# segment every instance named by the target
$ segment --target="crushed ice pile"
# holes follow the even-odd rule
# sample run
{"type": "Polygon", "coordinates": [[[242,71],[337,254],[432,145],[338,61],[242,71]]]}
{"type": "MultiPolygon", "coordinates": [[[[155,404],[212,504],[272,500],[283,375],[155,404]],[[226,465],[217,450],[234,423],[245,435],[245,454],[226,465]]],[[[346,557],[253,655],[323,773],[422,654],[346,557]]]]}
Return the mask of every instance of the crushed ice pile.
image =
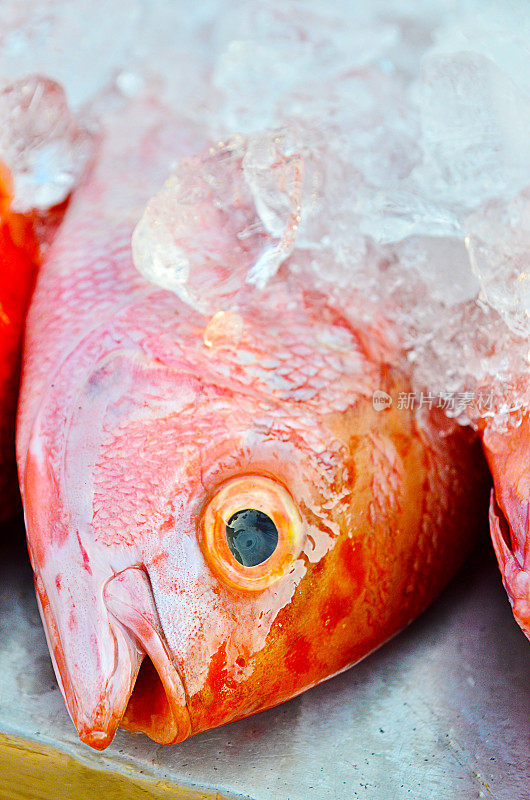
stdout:
{"type": "MultiPolygon", "coordinates": [[[[383,314],[397,324],[417,385],[435,393],[490,392],[494,400],[483,413],[495,416],[501,426],[507,411],[514,421],[530,403],[530,18],[525,3],[479,0],[358,0],[302,0],[171,2],[160,0],[42,2],[25,4],[24,16],[15,0],[5,0],[0,11],[0,75],[10,80],[37,71],[63,83],[73,107],[104,108],[111,90],[125,98],[150,92],[203,127],[216,144],[211,151],[178,166],[164,188],[150,203],[134,240],[135,260],[142,272],[207,313],[230,307],[241,283],[264,285],[282,265],[301,274],[308,284],[324,291],[358,315],[383,314]],[[221,232],[226,225],[238,226],[239,248],[228,252],[221,232]],[[199,274],[213,269],[209,293],[204,293],[199,274]],[[197,230],[197,217],[205,212],[208,228],[197,230]]],[[[466,406],[446,409],[465,423],[472,414],[466,406]]]]}

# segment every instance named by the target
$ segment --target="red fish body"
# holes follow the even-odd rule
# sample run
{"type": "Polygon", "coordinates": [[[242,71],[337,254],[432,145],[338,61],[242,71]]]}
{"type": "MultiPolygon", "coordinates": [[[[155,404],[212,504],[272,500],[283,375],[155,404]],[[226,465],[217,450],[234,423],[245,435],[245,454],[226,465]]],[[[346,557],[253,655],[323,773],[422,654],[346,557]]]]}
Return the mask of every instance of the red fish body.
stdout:
{"type": "MultiPolygon", "coordinates": [[[[440,415],[394,406],[379,412],[371,400],[376,389],[394,396],[411,389],[385,325],[359,326],[293,274],[281,270],[263,290],[245,287],[231,307],[203,314],[141,277],[132,262],[131,235],[146,202],[169,171],[170,162],[197,148],[196,131],[155,121],[165,116],[140,111],[132,120],[125,115],[106,144],[93,175],[79,191],[41,271],[28,321],[18,437],[18,456],[31,557],[42,616],[59,683],[81,739],[95,748],[107,747],[118,725],[167,743],[276,705],[355,663],[411,621],[437,595],[470,550],[485,501],[485,479],[473,435],[440,415]]],[[[206,199],[198,218],[190,199],[189,228],[209,232],[219,213],[206,199]]],[[[223,220],[218,235],[238,260],[247,248],[223,220]]]]}
{"type": "Polygon", "coordinates": [[[92,140],[86,131],[78,126],[69,111],[64,91],[53,81],[37,76],[29,76],[0,87],[0,116],[2,120],[0,172],[0,495],[2,499],[0,519],[10,517],[19,507],[15,459],[15,416],[18,392],[24,323],[41,251],[47,247],[64,213],[67,195],[84,170],[92,148],[92,140]]]}
{"type": "Polygon", "coordinates": [[[2,502],[0,509],[0,520],[11,516],[17,507],[18,491],[15,458],[15,419],[19,380],[24,320],[32,289],[37,255],[37,249],[31,221],[9,210],[12,188],[9,171],[0,164],[0,495],[2,502]]]}

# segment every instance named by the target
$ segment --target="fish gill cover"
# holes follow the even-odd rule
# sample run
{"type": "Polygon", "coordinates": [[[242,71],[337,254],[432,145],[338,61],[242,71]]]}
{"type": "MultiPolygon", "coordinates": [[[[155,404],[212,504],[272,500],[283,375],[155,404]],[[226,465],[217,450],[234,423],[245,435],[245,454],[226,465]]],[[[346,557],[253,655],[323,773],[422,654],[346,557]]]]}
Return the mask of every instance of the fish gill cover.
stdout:
{"type": "MultiPolygon", "coordinates": [[[[148,207],[134,237],[135,262],[144,274],[203,311],[213,312],[236,306],[238,292],[249,283],[258,291],[282,265],[303,274],[308,286],[328,293],[339,306],[356,302],[345,289],[358,288],[357,316],[381,313],[394,322],[409,357],[416,388],[438,395],[489,393],[491,400],[483,411],[502,427],[505,411],[517,422],[530,404],[527,384],[530,324],[530,19],[524,3],[444,0],[406,3],[397,0],[328,3],[308,0],[273,0],[269,3],[210,0],[201,3],[134,0],[109,4],[104,0],[20,3],[8,0],[0,8],[0,75],[5,86],[26,73],[42,74],[64,86],[69,102],[87,124],[96,119],[104,129],[109,108],[147,92],[198,125],[215,144],[207,152],[181,164],[148,207]],[[220,219],[211,219],[217,231],[225,218],[237,225],[238,252],[227,252],[224,237],[210,237],[208,252],[175,234],[206,197],[220,219]],[[208,294],[195,281],[213,270],[208,294]],[[233,266],[229,272],[216,269],[228,261],[233,266]]],[[[37,184],[40,203],[57,202],[57,152],[66,186],[74,185],[86,160],[86,146],[75,132],[65,106],[63,135],[26,166],[25,184],[37,184]]],[[[3,151],[31,152],[34,134],[13,127],[10,141],[0,140],[3,151]]],[[[445,408],[462,422],[475,421],[474,406],[462,404],[445,408]]],[[[53,84],[37,100],[49,104],[49,115],[61,113],[53,84]]]]}

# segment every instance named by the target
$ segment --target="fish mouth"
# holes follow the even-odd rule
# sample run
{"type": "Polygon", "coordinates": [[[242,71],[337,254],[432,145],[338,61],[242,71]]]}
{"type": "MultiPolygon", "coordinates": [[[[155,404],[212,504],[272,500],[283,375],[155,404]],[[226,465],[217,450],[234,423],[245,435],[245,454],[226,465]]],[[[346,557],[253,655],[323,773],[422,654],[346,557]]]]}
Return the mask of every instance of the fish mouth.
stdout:
{"type": "MultiPolygon", "coordinates": [[[[90,595],[85,594],[78,605],[85,608],[83,621],[69,627],[60,613],[62,606],[51,599],[40,576],[36,575],[37,598],[56,675],[69,712],[82,742],[97,750],[103,750],[110,745],[118,727],[145,734],[160,745],[181,742],[191,734],[191,723],[184,684],[173,662],[162,629],[148,576],[142,567],[129,567],[107,580],[97,595],[97,604],[92,604],[90,595]]],[[[67,618],[73,620],[71,613],[67,618]]]]}
{"type": "MultiPolygon", "coordinates": [[[[127,705],[116,725],[130,731],[142,732],[159,744],[173,744],[183,740],[191,734],[191,722],[187,706],[187,699],[183,681],[173,662],[160,622],[149,579],[143,568],[130,567],[115,575],[104,586],[103,597],[115,636],[120,634],[128,639],[129,649],[136,648],[136,658],[133,670],[126,670],[123,677],[128,686],[127,705]]],[[[97,732],[92,730],[87,737],[80,736],[86,743],[99,749],[97,732]]],[[[118,659],[116,673],[120,672],[121,666],[118,659]]]]}

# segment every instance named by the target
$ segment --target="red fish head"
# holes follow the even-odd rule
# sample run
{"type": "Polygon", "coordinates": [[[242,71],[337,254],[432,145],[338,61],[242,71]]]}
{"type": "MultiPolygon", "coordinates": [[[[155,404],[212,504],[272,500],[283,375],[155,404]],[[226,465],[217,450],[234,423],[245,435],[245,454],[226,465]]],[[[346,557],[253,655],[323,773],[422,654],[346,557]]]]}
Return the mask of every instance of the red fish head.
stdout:
{"type": "Polygon", "coordinates": [[[317,291],[307,292],[301,271],[282,269],[297,230],[304,169],[297,153],[284,154],[258,140],[251,159],[246,159],[240,141],[184,165],[146,209],[146,225],[136,229],[134,250],[150,280],[153,259],[161,269],[163,289],[157,289],[133,268],[130,243],[136,191],[145,204],[145,176],[158,174],[151,161],[171,151],[151,130],[131,152],[122,145],[140,122],[136,115],[98,164],[95,177],[80,192],[40,278],[28,325],[28,353],[19,419],[19,461],[30,548],[46,632],[63,694],[82,740],[99,749],[109,744],[119,724],[165,744],[278,704],[356,662],[404,626],[434,598],[472,546],[483,485],[470,434],[397,401],[411,390],[401,372],[388,366],[399,362],[384,321],[353,325],[358,317],[348,302],[348,317],[317,291]],[[272,230],[260,226],[253,191],[257,169],[273,203],[265,211],[272,230]]]}
{"type": "Polygon", "coordinates": [[[411,412],[392,406],[377,412],[371,401],[376,387],[394,395],[407,384],[363,348],[361,337],[328,310],[320,297],[299,295],[279,305],[278,287],[269,313],[266,299],[245,318],[231,313],[208,321],[180,305],[166,292],[156,292],[98,327],[64,360],[41,404],[31,438],[24,482],[26,516],[36,583],[50,648],[68,708],[83,741],[100,749],[110,743],[117,726],[143,731],[160,743],[169,743],[282,702],[360,659],[407,623],[435,596],[466,553],[472,540],[459,534],[464,523],[473,529],[479,491],[474,460],[465,432],[440,434],[435,421],[419,423],[411,412]],[[459,480],[447,464],[465,463],[459,480]]]}

